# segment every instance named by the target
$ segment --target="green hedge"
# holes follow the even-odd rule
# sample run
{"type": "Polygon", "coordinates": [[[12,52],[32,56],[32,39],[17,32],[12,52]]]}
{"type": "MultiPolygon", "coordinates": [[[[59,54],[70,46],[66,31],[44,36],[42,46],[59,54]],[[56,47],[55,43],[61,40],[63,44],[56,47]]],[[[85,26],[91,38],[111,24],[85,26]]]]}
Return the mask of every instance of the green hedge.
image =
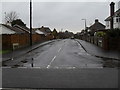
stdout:
{"type": "Polygon", "coordinates": [[[107,33],[108,37],[120,37],[120,29],[111,29],[113,30],[108,30],[108,32],[107,33]]]}

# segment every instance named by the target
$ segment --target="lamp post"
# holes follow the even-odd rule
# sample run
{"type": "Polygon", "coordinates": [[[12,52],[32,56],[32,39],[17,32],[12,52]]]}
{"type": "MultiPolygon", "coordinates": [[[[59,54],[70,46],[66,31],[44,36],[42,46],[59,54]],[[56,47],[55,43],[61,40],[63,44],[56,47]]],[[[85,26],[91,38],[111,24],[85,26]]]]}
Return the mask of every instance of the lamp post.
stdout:
{"type": "Polygon", "coordinates": [[[83,20],[85,21],[85,31],[86,29],[86,19],[80,19],[83,20]]]}
{"type": "Polygon", "coordinates": [[[32,46],[32,0],[30,0],[30,46],[32,46]]]}

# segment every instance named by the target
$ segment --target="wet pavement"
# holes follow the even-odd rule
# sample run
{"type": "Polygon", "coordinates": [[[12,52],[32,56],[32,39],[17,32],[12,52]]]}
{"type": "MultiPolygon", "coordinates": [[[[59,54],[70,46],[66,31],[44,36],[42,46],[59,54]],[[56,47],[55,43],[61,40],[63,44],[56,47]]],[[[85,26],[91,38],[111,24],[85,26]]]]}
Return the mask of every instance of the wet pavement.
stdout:
{"type": "Polygon", "coordinates": [[[16,88],[14,89],[20,88],[24,88],[29,89],[34,88],[32,89],[49,88],[118,88],[118,58],[117,60],[113,60],[109,58],[98,57],[94,55],[87,52],[86,51],[79,42],[73,39],[64,39],[62,40],[58,40],[51,43],[46,44],[33,50],[32,51],[17,57],[13,58],[13,60],[10,60],[3,63],[2,72],[2,84],[3,88],[16,88]]]}
{"type": "Polygon", "coordinates": [[[21,56],[21,57],[14,58],[14,59],[3,63],[3,66],[10,67],[33,67],[31,66],[38,68],[36,67],[41,68],[103,68],[103,59],[99,58],[98,58],[87,53],[77,41],[72,39],[63,39],[65,40],[61,40],[48,44],[47,44],[41,47],[36,49],[33,51],[21,56]]]}
{"type": "Polygon", "coordinates": [[[94,56],[97,56],[103,58],[109,59],[120,60],[120,52],[119,51],[107,50],[102,49],[102,48],[95,45],[86,41],[77,39],[75,40],[78,41],[86,51],[88,53],[94,56]]]}
{"type": "Polygon", "coordinates": [[[50,43],[57,41],[61,40],[60,39],[56,39],[56,40],[45,41],[37,44],[33,44],[33,46],[30,46],[16,50],[13,51],[2,55],[2,61],[12,60],[10,59],[15,58],[25,55],[24,54],[31,52],[32,50],[33,52],[33,50],[43,46],[50,43]]]}

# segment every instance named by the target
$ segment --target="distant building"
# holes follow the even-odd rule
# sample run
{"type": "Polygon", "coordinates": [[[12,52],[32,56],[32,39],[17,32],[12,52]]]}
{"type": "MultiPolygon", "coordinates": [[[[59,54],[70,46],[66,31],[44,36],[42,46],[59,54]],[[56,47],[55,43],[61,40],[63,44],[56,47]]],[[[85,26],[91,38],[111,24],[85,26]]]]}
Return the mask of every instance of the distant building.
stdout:
{"type": "Polygon", "coordinates": [[[114,5],[113,1],[110,5],[110,16],[105,19],[106,25],[106,29],[119,28],[120,28],[120,4],[119,6],[120,2],[118,2],[118,9],[115,13],[114,10],[114,5]]]}
{"type": "Polygon", "coordinates": [[[95,19],[95,23],[89,27],[88,28],[88,32],[91,33],[89,34],[93,36],[95,32],[101,30],[105,30],[105,25],[104,25],[101,23],[100,23],[98,19],[95,19]]]}
{"type": "Polygon", "coordinates": [[[47,36],[47,35],[52,33],[52,32],[49,27],[45,27],[43,26],[40,28],[33,28],[34,31],[35,29],[35,31],[43,33],[47,36]]]}
{"type": "Polygon", "coordinates": [[[45,35],[46,40],[50,40],[54,38],[54,35],[53,37],[52,32],[49,27],[45,27],[43,26],[40,28],[33,28],[33,29],[35,32],[40,34],[40,33],[45,35]]]}

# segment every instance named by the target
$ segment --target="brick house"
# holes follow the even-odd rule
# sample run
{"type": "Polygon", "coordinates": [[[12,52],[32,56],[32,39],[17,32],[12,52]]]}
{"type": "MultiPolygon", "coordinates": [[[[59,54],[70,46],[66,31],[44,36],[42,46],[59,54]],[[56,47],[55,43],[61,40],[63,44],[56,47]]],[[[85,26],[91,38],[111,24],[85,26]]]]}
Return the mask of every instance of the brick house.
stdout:
{"type": "Polygon", "coordinates": [[[94,36],[94,33],[100,30],[105,30],[105,25],[104,25],[101,23],[100,23],[98,19],[95,19],[95,23],[89,27],[88,26],[88,31],[91,36],[94,36]]]}
{"type": "MultiPolygon", "coordinates": [[[[38,32],[39,30],[40,33],[45,35],[45,40],[50,40],[54,38],[54,35],[53,37],[52,32],[49,27],[45,27],[43,26],[40,28],[34,28],[33,30],[38,32]]],[[[42,36],[43,36],[43,35],[42,34],[42,36]]]]}

